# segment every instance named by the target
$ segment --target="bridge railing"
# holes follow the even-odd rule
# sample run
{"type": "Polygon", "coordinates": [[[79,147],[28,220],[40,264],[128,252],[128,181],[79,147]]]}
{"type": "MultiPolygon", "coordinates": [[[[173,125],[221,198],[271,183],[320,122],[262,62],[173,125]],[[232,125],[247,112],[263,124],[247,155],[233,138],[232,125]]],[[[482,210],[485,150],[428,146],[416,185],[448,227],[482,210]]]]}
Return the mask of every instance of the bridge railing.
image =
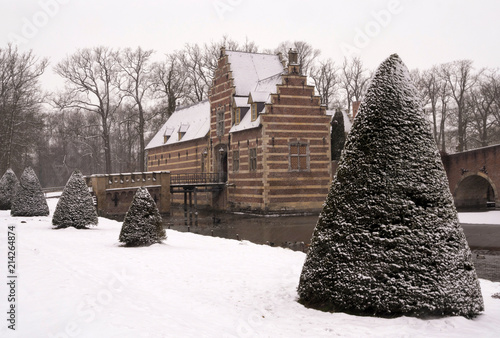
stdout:
{"type": "Polygon", "coordinates": [[[171,185],[180,185],[191,184],[195,185],[200,184],[222,184],[226,182],[227,178],[227,173],[191,173],[189,174],[171,174],[171,179],[170,181],[171,185]]]}

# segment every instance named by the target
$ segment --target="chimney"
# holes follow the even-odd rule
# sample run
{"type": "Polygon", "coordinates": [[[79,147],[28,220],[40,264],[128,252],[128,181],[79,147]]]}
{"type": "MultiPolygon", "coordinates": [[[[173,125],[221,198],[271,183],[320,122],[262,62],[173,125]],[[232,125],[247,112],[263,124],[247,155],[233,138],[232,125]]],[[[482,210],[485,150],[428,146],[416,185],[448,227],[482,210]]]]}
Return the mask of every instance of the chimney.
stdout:
{"type": "Polygon", "coordinates": [[[221,57],[225,56],[225,52],[226,50],[225,46],[222,46],[220,49],[220,57],[221,57]]]}
{"type": "Polygon", "coordinates": [[[352,104],[352,113],[353,119],[355,118],[358,112],[359,107],[361,103],[361,101],[353,101],[352,104]]]}
{"type": "Polygon", "coordinates": [[[288,73],[291,74],[300,74],[301,70],[300,69],[300,65],[298,62],[298,52],[290,47],[288,54],[288,73]]]}

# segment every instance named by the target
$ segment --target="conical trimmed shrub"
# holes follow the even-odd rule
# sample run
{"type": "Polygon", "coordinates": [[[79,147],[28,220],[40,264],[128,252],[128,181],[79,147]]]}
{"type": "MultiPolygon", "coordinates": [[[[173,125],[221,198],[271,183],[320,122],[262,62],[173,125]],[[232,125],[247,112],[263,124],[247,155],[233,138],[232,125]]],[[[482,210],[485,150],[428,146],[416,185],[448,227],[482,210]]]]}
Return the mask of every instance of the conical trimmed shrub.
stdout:
{"type": "Polygon", "coordinates": [[[31,167],[26,167],[19,180],[19,185],[12,200],[11,211],[11,216],[45,216],[49,215],[49,209],[43,192],[37,176],[31,167]]]}
{"type": "Polygon", "coordinates": [[[406,67],[397,55],[391,55],[376,71],[352,128],[341,157],[338,170],[315,228],[298,287],[299,301],[307,306],[333,311],[384,316],[435,316],[458,315],[473,317],[482,311],[484,307],[480,288],[468,245],[459,223],[445,172],[428,123],[419,102],[417,94],[406,67]]]}
{"type": "Polygon", "coordinates": [[[331,160],[339,160],[341,155],[342,150],[344,146],[345,140],[345,133],[344,118],[342,113],[340,109],[337,109],[333,117],[331,124],[331,160]]]}
{"type": "Polygon", "coordinates": [[[8,168],[0,180],[0,210],[7,210],[11,209],[11,203],[15,193],[16,188],[19,183],[19,181],[13,170],[8,168]]]}
{"type": "Polygon", "coordinates": [[[137,191],[124,219],[119,237],[119,241],[123,243],[127,246],[148,246],[155,243],[159,243],[163,240],[167,238],[165,230],[162,224],[162,218],[155,202],[146,188],[140,187],[137,191]]]}
{"type": "Polygon", "coordinates": [[[81,171],[75,170],[69,179],[58,202],[52,218],[52,224],[57,228],[73,227],[79,229],[87,228],[89,226],[94,226],[98,224],[98,218],[96,210],[94,206],[92,197],[81,171]]]}

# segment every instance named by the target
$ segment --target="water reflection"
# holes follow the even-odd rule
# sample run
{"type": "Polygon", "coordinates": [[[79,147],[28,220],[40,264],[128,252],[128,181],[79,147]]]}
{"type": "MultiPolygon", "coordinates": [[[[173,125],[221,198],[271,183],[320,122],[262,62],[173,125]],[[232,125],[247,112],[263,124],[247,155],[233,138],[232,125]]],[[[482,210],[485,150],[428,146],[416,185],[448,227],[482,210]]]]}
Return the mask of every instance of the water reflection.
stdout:
{"type": "Polygon", "coordinates": [[[191,232],[204,235],[232,239],[247,240],[259,244],[267,244],[273,246],[287,247],[294,250],[305,251],[310,241],[318,216],[265,216],[242,214],[228,214],[226,213],[201,210],[189,212],[185,212],[182,207],[171,208],[171,215],[163,220],[165,227],[184,232],[191,232]]]}

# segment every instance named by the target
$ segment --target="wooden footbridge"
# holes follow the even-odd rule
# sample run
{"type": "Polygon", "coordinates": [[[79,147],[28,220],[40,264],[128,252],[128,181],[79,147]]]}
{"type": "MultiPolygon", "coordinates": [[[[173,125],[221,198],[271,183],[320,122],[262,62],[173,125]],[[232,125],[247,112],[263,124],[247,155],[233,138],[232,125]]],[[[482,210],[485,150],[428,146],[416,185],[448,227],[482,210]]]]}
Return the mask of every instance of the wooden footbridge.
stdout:
{"type": "Polygon", "coordinates": [[[227,177],[226,173],[195,173],[191,174],[190,173],[186,174],[171,174],[170,181],[170,193],[182,193],[188,191],[204,191],[202,192],[218,191],[222,190],[226,183],[227,177]]]}
{"type": "Polygon", "coordinates": [[[226,184],[227,178],[226,173],[195,173],[191,174],[177,174],[171,175],[170,184],[170,194],[180,193],[184,193],[184,202],[183,206],[184,212],[185,225],[188,225],[188,209],[189,211],[189,223],[192,224],[193,220],[193,209],[195,214],[195,223],[197,226],[197,213],[198,203],[197,192],[207,192],[218,193],[222,192],[226,184]]]}

